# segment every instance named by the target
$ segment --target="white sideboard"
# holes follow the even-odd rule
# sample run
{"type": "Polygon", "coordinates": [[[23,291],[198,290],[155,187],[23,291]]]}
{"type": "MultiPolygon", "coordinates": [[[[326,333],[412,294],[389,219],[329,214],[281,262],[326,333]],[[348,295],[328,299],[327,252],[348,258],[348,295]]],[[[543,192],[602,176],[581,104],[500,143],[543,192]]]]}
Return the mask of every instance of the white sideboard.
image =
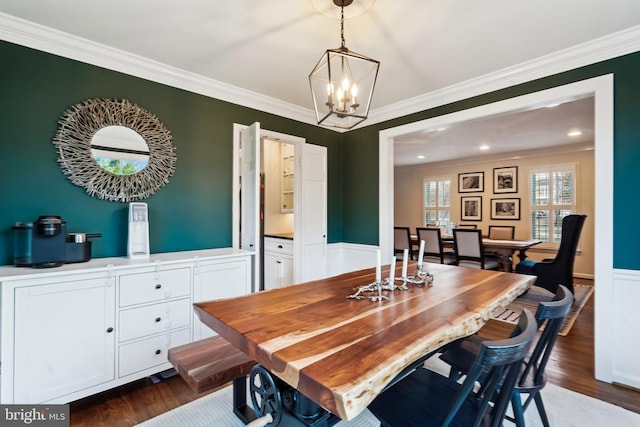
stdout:
{"type": "Polygon", "coordinates": [[[147,260],[131,260],[125,257],[94,259],[85,263],[69,264],[49,269],[20,268],[8,266],[0,267],[1,302],[0,333],[0,403],[7,404],[67,403],[162,371],[172,367],[167,360],[167,349],[214,334],[211,330],[199,322],[192,307],[194,302],[235,296],[250,293],[252,289],[252,252],[224,248],[151,255],[147,260]]]}

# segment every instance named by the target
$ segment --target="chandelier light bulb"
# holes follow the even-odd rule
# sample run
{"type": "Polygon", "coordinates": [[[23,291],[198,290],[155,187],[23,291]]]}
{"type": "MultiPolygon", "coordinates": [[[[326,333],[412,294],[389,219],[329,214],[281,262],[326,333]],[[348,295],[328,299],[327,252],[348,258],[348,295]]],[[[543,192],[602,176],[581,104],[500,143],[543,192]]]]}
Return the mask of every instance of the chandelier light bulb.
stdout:
{"type": "Polygon", "coordinates": [[[343,79],[342,84],[342,88],[346,93],[349,89],[349,85],[350,86],[348,77],[346,75],[343,79]]]}

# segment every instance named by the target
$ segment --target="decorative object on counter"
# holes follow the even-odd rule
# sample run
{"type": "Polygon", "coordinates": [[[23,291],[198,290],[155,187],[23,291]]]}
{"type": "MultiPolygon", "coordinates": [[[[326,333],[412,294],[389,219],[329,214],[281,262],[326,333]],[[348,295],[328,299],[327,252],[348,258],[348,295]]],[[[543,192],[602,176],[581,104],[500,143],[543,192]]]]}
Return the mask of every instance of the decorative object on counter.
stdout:
{"type": "Polygon", "coordinates": [[[149,231],[148,208],[147,204],[142,202],[133,202],[129,204],[128,244],[127,247],[127,254],[130,259],[148,258],[150,254],[149,243],[149,231]]]}
{"type": "Polygon", "coordinates": [[[30,267],[43,268],[56,267],[68,263],[85,262],[91,259],[91,242],[86,239],[91,238],[102,237],[100,233],[72,233],[67,236],[67,224],[60,216],[50,215],[39,216],[35,222],[17,222],[12,228],[14,232],[14,264],[19,267],[30,267]]]}
{"type": "MultiPolygon", "coordinates": [[[[396,266],[396,256],[392,257],[390,268],[389,278],[383,280],[381,277],[381,252],[377,249],[376,277],[375,281],[369,284],[357,287],[355,293],[347,296],[348,299],[364,299],[365,297],[361,295],[366,292],[375,293],[368,297],[372,302],[379,302],[390,299],[381,293],[383,291],[408,290],[407,283],[432,286],[433,282],[433,275],[427,272],[422,270],[422,262],[418,260],[418,265],[416,274],[411,276],[407,276],[407,271],[408,249],[405,249],[403,260],[402,273],[402,277],[398,279],[402,281],[400,286],[395,285],[396,278],[394,277],[396,266]]],[[[424,253],[424,241],[421,241],[421,247],[420,254],[424,253]]]]}
{"type": "Polygon", "coordinates": [[[59,121],[59,128],[53,140],[59,155],[58,161],[63,172],[72,183],[84,188],[89,195],[105,200],[127,202],[147,198],[168,183],[175,170],[176,159],[171,134],[154,114],[126,100],[117,100],[94,98],[74,105],[64,112],[59,121]]]}

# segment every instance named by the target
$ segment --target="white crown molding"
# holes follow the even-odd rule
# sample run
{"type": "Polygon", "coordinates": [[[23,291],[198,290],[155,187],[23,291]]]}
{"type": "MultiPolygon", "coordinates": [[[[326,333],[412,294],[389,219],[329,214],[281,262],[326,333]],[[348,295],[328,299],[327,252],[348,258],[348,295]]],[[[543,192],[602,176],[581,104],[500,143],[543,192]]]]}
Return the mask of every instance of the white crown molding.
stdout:
{"type": "MultiPolygon", "coordinates": [[[[5,14],[0,12],[0,39],[31,48],[185,90],[306,123],[316,125],[314,111],[296,105],[230,85],[151,60],[5,14]]],[[[626,30],[508,68],[387,106],[372,110],[367,121],[358,127],[363,127],[493,91],[630,53],[640,50],[640,25],[626,30]]],[[[329,128],[339,132],[345,130],[329,128]]]]}
{"type": "Polygon", "coordinates": [[[0,12],[0,39],[45,52],[170,86],[240,105],[307,123],[315,124],[315,115],[312,109],[302,109],[296,105],[227,84],[171,66],[66,33],[5,14],[0,12]]]}
{"type": "Polygon", "coordinates": [[[640,47],[640,25],[625,30],[538,58],[454,85],[371,111],[368,120],[367,125],[381,122],[487,93],[530,81],[639,51],[640,47]]]}

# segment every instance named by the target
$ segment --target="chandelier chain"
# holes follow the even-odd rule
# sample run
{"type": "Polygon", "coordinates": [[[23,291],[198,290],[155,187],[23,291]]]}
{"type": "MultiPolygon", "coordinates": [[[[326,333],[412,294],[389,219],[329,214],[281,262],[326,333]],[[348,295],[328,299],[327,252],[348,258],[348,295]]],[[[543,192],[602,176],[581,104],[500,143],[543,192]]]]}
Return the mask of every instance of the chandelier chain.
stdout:
{"type": "Polygon", "coordinates": [[[341,47],[344,48],[345,46],[344,27],[344,1],[341,7],[341,47]]]}

